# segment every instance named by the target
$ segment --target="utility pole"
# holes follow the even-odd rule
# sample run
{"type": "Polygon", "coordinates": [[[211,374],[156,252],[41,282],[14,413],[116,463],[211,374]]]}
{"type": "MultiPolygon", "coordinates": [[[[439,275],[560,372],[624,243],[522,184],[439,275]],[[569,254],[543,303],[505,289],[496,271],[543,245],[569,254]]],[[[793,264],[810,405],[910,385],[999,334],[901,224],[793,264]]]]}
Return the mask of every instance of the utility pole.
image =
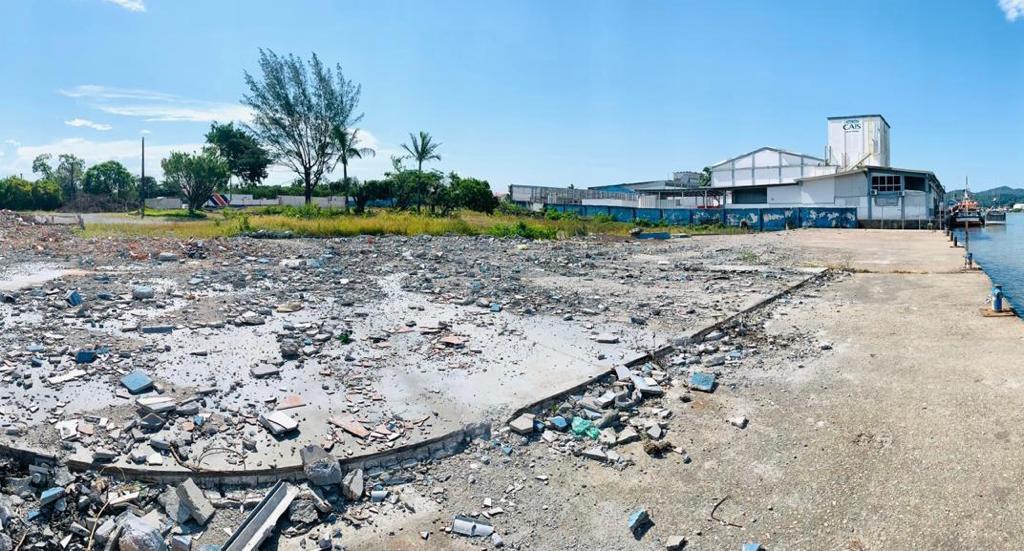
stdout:
{"type": "Polygon", "coordinates": [[[142,153],[141,174],[139,190],[140,188],[140,217],[143,218],[145,217],[145,145],[145,139],[144,135],[141,139],[142,145],[142,153]]]}

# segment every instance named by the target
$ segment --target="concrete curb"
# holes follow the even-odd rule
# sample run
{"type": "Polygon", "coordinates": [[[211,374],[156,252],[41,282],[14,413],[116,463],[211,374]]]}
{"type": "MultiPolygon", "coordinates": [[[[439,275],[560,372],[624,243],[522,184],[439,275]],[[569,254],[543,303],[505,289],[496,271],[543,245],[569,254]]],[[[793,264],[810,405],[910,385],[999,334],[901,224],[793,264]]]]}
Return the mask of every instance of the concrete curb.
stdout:
{"type": "MultiPolygon", "coordinates": [[[[772,303],[786,295],[796,291],[811,282],[823,277],[831,271],[826,268],[817,269],[807,277],[793,285],[777,293],[772,295],[737,313],[696,331],[685,338],[689,342],[700,340],[709,333],[722,327],[740,317],[747,315],[772,303]]],[[[515,410],[507,419],[506,424],[520,415],[542,409],[556,402],[562,401],[565,397],[581,391],[585,388],[607,377],[615,377],[613,368],[589,378],[585,381],[547,396],[515,410]]],[[[674,345],[669,344],[651,352],[646,353],[630,359],[623,363],[628,367],[634,367],[642,364],[652,359],[657,359],[670,354],[675,350],[674,345]]]]}
{"type": "MultiPolygon", "coordinates": [[[[252,486],[275,482],[279,480],[300,481],[306,478],[301,463],[280,466],[235,471],[217,470],[201,470],[195,471],[179,466],[162,467],[132,466],[125,467],[113,464],[89,462],[69,457],[63,462],[70,470],[78,472],[104,470],[104,474],[125,480],[134,480],[166,484],[176,484],[190,478],[204,486],[219,485],[252,486]]],[[[490,438],[490,423],[477,423],[466,426],[426,440],[414,442],[389,450],[348,458],[338,458],[343,470],[385,468],[404,466],[410,467],[421,461],[444,458],[460,452],[473,438],[490,438]]],[[[0,455],[28,464],[54,463],[61,460],[53,454],[45,451],[0,443],[0,455]]]]}

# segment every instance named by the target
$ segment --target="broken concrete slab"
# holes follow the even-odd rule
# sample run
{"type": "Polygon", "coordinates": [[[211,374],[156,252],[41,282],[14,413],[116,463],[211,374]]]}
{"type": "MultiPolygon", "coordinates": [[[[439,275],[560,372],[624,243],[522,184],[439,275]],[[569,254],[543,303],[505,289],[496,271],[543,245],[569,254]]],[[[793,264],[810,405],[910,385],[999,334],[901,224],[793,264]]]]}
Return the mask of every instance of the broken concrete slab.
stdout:
{"type": "Polygon", "coordinates": [[[135,286],[132,291],[132,295],[133,299],[138,300],[144,300],[151,299],[155,297],[155,292],[153,288],[148,286],[135,286]]]}
{"type": "Polygon", "coordinates": [[[362,469],[356,469],[345,474],[342,483],[342,493],[345,498],[352,501],[360,499],[364,492],[364,474],[362,469]]]}
{"type": "Polygon", "coordinates": [[[191,478],[189,478],[177,486],[176,492],[181,504],[185,506],[189,511],[192,518],[200,525],[205,525],[215,513],[215,509],[202,491],[191,478]]]}
{"type": "Polygon", "coordinates": [[[682,551],[685,547],[687,543],[685,537],[679,535],[675,535],[669,537],[666,541],[666,551],[682,551]]]}
{"type": "Polygon", "coordinates": [[[280,411],[276,411],[260,415],[259,422],[272,434],[276,436],[286,434],[298,429],[298,423],[292,417],[280,411]]]}
{"type": "Polygon", "coordinates": [[[277,375],[281,372],[277,366],[265,364],[261,364],[251,368],[250,372],[254,378],[263,378],[277,375]]]}
{"type": "Polygon", "coordinates": [[[695,372],[690,375],[689,385],[691,389],[709,393],[714,391],[716,384],[716,378],[713,373],[699,372],[695,372]]]}
{"type": "Polygon", "coordinates": [[[126,387],[130,394],[139,394],[152,389],[154,381],[148,374],[140,370],[136,370],[121,378],[121,384],[126,387]]]}
{"type": "Polygon", "coordinates": [[[630,514],[627,521],[629,530],[637,537],[639,537],[651,522],[648,512],[644,509],[640,509],[630,514]]]}
{"type": "Polygon", "coordinates": [[[300,455],[306,477],[314,486],[325,486],[341,484],[343,477],[338,459],[327,452],[323,447],[316,445],[309,445],[300,449],[300,455]]]}
{"type": "Polygon", "coordinates": [[[130,512],[126,512],[120,521],[121,534],[118,541],[120,551],[167,551],[167,546],[158,527],[130,512]]]}
{"type": "Polygon", "coordinates": [[[370,435],[370,431],[364,427],[361,423],[350,417],[333,417],[328,421],[333,425],[337,426],[350,434],[359,438],[365,438],[370,435]]]}
{"type": "Polygon", "coordinates": [[[509,422],[509,427],[515,432],[522,435],[531,435],[534,431],[535,415],[528,413],[524,413],[509,422]]]}

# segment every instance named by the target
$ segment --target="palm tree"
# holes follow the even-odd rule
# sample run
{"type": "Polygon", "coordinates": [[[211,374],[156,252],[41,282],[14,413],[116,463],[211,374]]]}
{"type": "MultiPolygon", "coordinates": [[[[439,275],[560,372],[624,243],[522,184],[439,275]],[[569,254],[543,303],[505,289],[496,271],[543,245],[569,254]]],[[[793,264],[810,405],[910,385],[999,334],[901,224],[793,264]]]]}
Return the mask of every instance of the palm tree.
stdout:
{"type": "Polygon", "coordinates": [[[433,142],[430,134],[424,131],[419,131],[418,137],[412,133],[409,133],[411,144],[402,144],[402,148],[409,154],[409,156],[417,161],[418,171],[422,173],[422,165],[425,161],[434,160],[440,161],[441,157],[436,152],[441,144],[433,142]]]}
{"type": "Polygon", "coordinates": [[[335,125],[332,131],[332,137],[339,150],[340,161],[343,166],[343,185],[348,185],[347,166],[350,159],[361,159],[367,156],[375,156],[375,152],[372,148],[366,147],[359,147],[360,139],[358,135],[359,128],[350,130],[339,125],[335,125]]]}

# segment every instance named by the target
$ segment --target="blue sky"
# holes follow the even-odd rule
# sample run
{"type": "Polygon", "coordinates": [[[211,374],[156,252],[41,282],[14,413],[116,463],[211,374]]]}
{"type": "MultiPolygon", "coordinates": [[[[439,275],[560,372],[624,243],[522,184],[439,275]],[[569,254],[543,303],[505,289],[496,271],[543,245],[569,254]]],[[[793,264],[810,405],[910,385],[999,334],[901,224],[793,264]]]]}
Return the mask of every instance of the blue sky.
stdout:
{"type": "MultiPolygon", "coordinates": [[[[580,187],[667,177],[674,170],[696,169],[766,144],[822,156],[828,116],[882,112],[892,126],[892,162],[899,167],[932,169],[948,188],[959,187],[968,173],[974,189],[1024,183],[1024,0],[740,1],[521,1],[507,2],[268,0],[2,0],[0,46],[0,174],[30,173],[31,159],[38,153],[76,152],[91,164],[113,158],[138,172],[138,139],[145,133],[148,146],[147,173],[158,172],[156,159],[170,151],[198,149],[211,120],[245,119],[247,111],[237,103],[244,91],[243,70],[254,71],[259,47],[341,62],[348,77],[363,85],[363,132],[380,153],[375,159],[353,162],[351,173],[362,178],[380,177],[410,131],[427,130],[443,143],[437,168],[488,179],[498,191],[513,183],[580,187]]],[[[274,170],[274,182],[291,179],[285,170],[274,170]]]]}

